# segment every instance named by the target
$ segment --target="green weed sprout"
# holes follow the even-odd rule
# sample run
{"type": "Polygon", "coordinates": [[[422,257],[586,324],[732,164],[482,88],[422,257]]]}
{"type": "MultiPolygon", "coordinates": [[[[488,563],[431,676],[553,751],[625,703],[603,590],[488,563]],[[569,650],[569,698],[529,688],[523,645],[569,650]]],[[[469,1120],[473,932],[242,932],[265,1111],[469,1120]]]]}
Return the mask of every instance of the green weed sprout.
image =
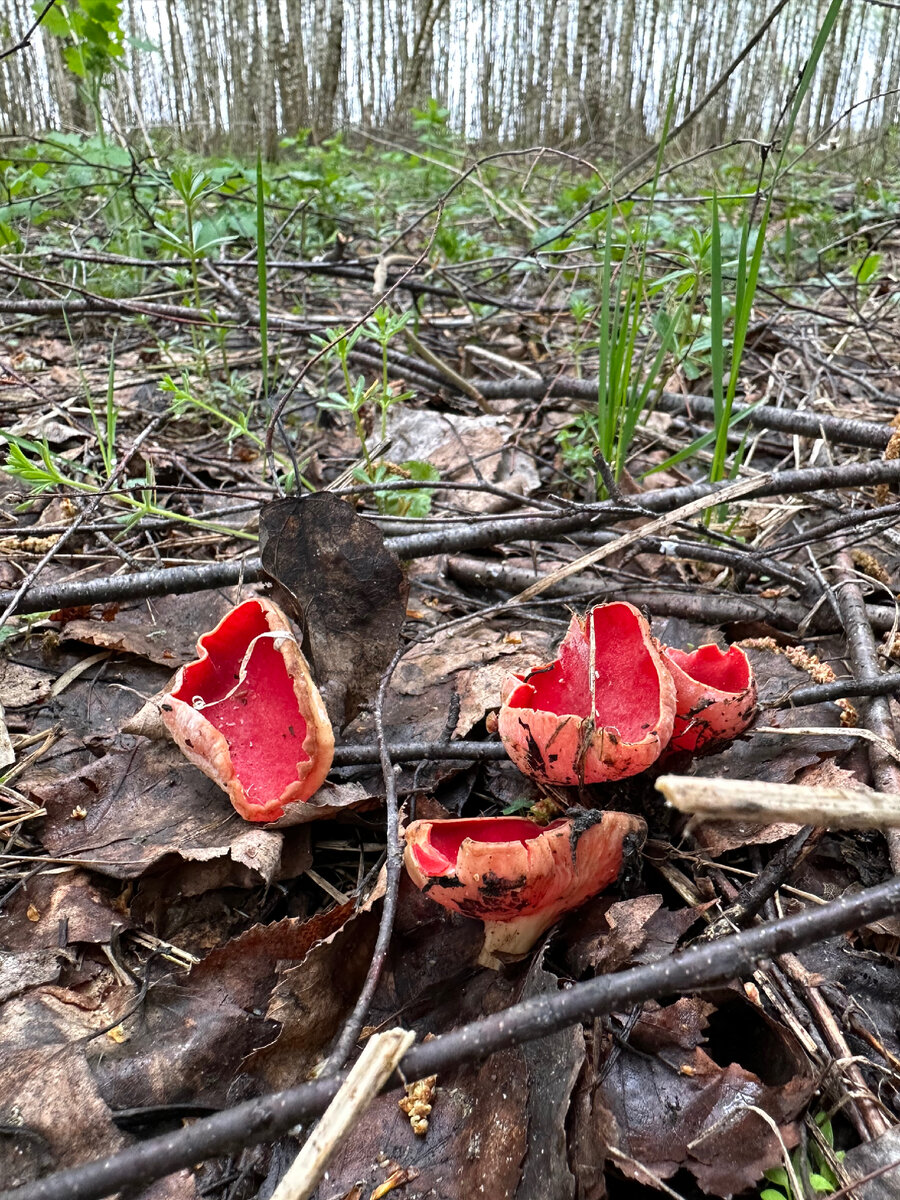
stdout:
{"type": "Polygon", "coordinates": [[[380,411],[382,440],[386,436],[387,418],[390,409],[412,397],[412,392],[396,392],[391,389],[388,377],[388,348],[392,340],[412,319],[414,314],[411,310],[401,314],[395,314],[386,306],[382,305],[377,308],[372,319],[362,327],[366,336],[377,342],[381,350],[382,362],[381,390],[373,396],[380,411]]]}
{"type": "MultiPolygon", "coordinates": [[[[805,1200],[803,1195],[797,1196],[791,1184],[791,1173],[796,1180],[806,1182],[816,1196],[826,1196],[838,1189],[840,1182],[828,1159],[828,1154],[812,1138],[808,1144],[808,1151],[806,1157],[800,1148],[794,1151],[790,1159],[791,1172],[781,1166],[764,1171],[765,1180],[777,1186],[762,1188],[759,1200],[805,1200]]],[[[833,1159],[840,1163],[844,1156],[843,1151],[834,1151],[834,1136],[831,1122],[826,1112],[821,1112],[813,1118],[823,1141],[833,1159]]]]}
{"type": "MultiPolygon", "coordinates": [[[[53,453],[44,439],[39,443],[29,442],[1,429],[0,435],[8,441],[8,456],[4,467],[8,474],[28,484],[33,494],[39,494],[55,487],[67,488],[89,496],[105,492],[104,485],[85,475],[77,476],[70,471],[74,465],[61,456],[53,453]]],[[[255,541],[257,535],[164,508],[155,502],[155,483],[152,466],[148,463],[143,480],[129,481],[129,485],[106,492],[107,499],[126,510],[121,517],[126,531],[144,517],[159,517],[175,521],[229,537],[255,541]]]]}

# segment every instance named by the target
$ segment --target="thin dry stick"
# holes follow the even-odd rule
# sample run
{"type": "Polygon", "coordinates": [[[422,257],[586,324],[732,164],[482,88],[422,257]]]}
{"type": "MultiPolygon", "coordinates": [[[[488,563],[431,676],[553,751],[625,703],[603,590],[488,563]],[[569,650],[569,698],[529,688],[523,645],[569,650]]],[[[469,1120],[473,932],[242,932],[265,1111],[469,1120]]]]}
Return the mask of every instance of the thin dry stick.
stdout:
{"type": "Polygon", "coordinates": [[[875,791],[867,788],[851,789],[800,786],[740,780],[710,779],[665,775],[657,779],[656,786],[673,808],[707,820],[743,820],[768,823],[780,821],[831,828],[854,829],[900,827],[900,795],[875,791]]]}
{"type": "Polygon", "coordinates": [[[443,207],[442,203],[437,206],[437,218],[426,246],[410,267],[388,288],[380,295],[372,306],[337,337],[324,346],[315,354],[309,358],[279,399],[272,412],[266,431],[265,440],[265,453],[274,479],[277,479],[274,457],[274,434],[286,406],[313,365],[332,350],[352,332],[363,325],[391,295],[399,289],[405,281],[426,258],[431,249],[440,226],[443,207]]]}
{"type": "Polygon", "coordinates": [[[796,985],[802,988],[805,1002],[815,1016],[819,1028],[845,1078],[853,1089],[852,1098],[864,1128],[859,1130],[861,1135],[870,1139],[880,1137],[890,1126],[890,1122],[866,1082],[861,1069],[853,1059],[852,1053],[830,1009],[819,991],[814,977],[793,953],[781,955],[778,963],[796,985]]]}
{"type": "Polygon", "coordinates": [[[358,1060],[350,1071],[337,1094],[273,1193],[272,1200],[307,1200],[315,1189],[338,1145],[376,1097],[416,1038],[414,1032],[397,1028],[372,1035],[358,1060]]]}
{"type": "Polygon", "coordinates": [[[827,736],[857,738],[868,742],[896,761],[900,763],[900,749],[884,738],[866,728],[848,727],[802,727],[785,728],[761,726],[754,726],[752,733],[771,734],[790,737],[827,736]]]}
{"type": "MultiPolygon", "coordinates": [[[[893,431],[887,425],[862,420],[836,417],[830,414],[760,405],[746,409],[735,419],[750,426],[815,439],[824,438],[828,441],[880,450],[885,450],[893,431]]],[[[574,398],[596,403],[599,379],[595,376],[581,378],[565,375],[558,375],[552,378],[528,379],[521,378],[496,380],[477,378],[473,382],[487,399],[518,399],[539,401],[545,396],[574,398]]],[[[655,402],[656,409],[664,412],[695,417],[714,417],[716,402],[709,396],[663,392],[655,402]]]]}
{"type": "MultiPolygon", "coordinates": [[[[654,159],[662,149],[680,135],[708,105],[754,48],[762,39],[771,25],[787,4],[789,0],[780,0],[764,19],[753,35],[729,63],[707,91],[678,124],[668,130],[665,141],[656,143],[628,163],[617,173],[606,187],[596,194],[586,206],[570,222],[553,236],[557,238],[565,235],[603,205],[614,187],[633,172],[654,159]]],[[[545,242],[534,245],[532,254],[554,239],[549,239],[545,242]]]]}
{"type": "Polygon", "coordinates": [[[519,594],[516,599],[521,603],[531,599],[544,591],[549,587],[626,548],[646,537],[709,508],[741,497],[757,488],[765,478],[771,478],[771,473],[767,476],[757,476],[743,480],[717,491],[712,495],[704,495],[656,519],[639,529],[633,530],[612,542],[590,552],[546,575],[519,594]]]}
{"type": "MultiPolygon", "coordinates": [[[[862,593],[852,560],[847,551],[841,551],[837,561],[841,572],[840,585],[836,590],[838,604],[845,630],[848,651],[854,675],[864,684],[881,676],[875,640],[862,593]]],[[[871,697],[861,705],[862,722],[880,741],[869,748],[869,760],[874,781],[881,792],[894,794],[900,801],[900,767],[884,749],[886,745],[896,747],[897,743],[889,697],[871,697]]],[[[892,829],[886,834],[891,865],[895,873],[900,873],[900,831],[892,829]]]]}
{"type": "Polygon", "coordinates": [[[396,913],[402,864],[402,851],[399,838],[399,810],[394,769],[388,750],[383,725],[383,712],[386,695],[393,673],[409,646],[399,648],[381,679],[373,710],[374,726],[385,790],[386,826],[386,871],[385,892],[380,922],[369,968],[358,999],[333,1048],[322,1072],[324,1076],[332,1075],[342,1068],[354,1047],[375,993],[388,952],[396,913]]]}

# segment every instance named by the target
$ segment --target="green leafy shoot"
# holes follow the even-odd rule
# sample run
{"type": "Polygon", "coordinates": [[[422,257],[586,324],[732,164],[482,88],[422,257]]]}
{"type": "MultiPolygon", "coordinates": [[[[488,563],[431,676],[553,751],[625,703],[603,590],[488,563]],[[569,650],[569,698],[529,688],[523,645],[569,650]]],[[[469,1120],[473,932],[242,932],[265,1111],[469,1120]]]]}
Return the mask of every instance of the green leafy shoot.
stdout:
{"type": "MultiPolygon", "coordinates": [[[[438,470],[429,462],[418,460],[409,460],[399,464],[381,462],[355,468],[353,475],[357,482],[374,485],[406,479],[418,482],[437,482],[441,478],[438,470]]],[[[434,490],[429,488],[418,488],[412,489],[393,488],[374,491],[375,502],[381,515],[415,518],[421,518],[430,514],[434,490]]]]}

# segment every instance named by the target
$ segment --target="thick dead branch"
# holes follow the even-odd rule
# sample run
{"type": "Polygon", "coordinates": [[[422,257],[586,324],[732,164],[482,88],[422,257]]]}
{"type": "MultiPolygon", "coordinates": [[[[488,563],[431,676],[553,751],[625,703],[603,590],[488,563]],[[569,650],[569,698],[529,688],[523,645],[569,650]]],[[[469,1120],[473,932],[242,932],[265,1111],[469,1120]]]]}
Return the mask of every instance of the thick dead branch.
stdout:
{"type": "MultiPolygon", "coordinates": [[[[849,553],[842,550],[837,559],[842,572],[837,591],[838,603],[844,626],[851,663],[855,675],[863,684],[873,681],[881,675],[872,624],[868,616],[858,577],[849,553]]],[[[900,766],[887,750],[892,747],[896,752],[897,742],[889,697],[873,696],[862,705],[862,722],[877,740],[867,748],[873,778],[880,791],[894,794],[900,803],[900,766]]],[[[892,866],[900,874],[900,831],[894,828],[886,834],[892,866]]]]}
{"type": "MultiPolygon", "coordinates": [[[[765,622],[777,629],[794,632],[809,616],[809,609],[803,604],[779,598],[767,599],[718,591],[676,592],[668,585],[657,589],[625,586],[594,579],[570,579],[548,588],[546,595],[584,605],[588,599],[624,600],[649,609],[656,616],[674,616],[717,624],[736,622],[765,622]]],[[[455,557],[448,560],[447,569],[451,577],[468,586],[496,589],[511,594],[517,594],[540,578],[528,569],[508,567],[499,562],[455,557]]],[[[886,606],[867,606],[866,611],[874,629],[881,631],[890,630],[894,619],[894,609],[886,606]]],[[[810,626],[814,632],[837,632],[841,627],[831,610],[823,605],[815,614],[810,626]]]]}
{"type": "Polygon", "coordinates": [[[743,820],[761,823],[783,822],[846,829],[879,829],[883,827],[900,827],[900,796],[863,788],[857,789],[820,788],[749,781],[665,775],[657,780],[656,786],[668,803],[680,811],[710,820],[743,820]]]}
{"type": "MultiPolygon", "coordinates": [[[[742,421],[751,427],[778,431],[810,438],[825,438],[834,443],[884,450],[893,431],[889,426],[869,422],[761,405],[746,414],[742,421]]],[[[474,381],[480,393],[487,399],[524,399],[539,400],[549,397],[582,399],[595,404],[598,393],[598,380],[592,377],[580,379],[570,376],[558,376],[553,379],[536,381],[527,379],[497,380],[478,379],[474,381]]],[[[656,401],[656,408],[664,412],[711,418],[715,415],[714,402],[711,397],[665,392],[656,401]]]]}

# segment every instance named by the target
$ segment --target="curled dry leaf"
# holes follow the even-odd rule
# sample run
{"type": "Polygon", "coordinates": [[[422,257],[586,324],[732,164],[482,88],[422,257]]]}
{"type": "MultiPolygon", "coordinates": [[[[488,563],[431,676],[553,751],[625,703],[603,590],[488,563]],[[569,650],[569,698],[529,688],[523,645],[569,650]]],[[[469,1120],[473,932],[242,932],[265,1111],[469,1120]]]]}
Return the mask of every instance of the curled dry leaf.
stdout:
{"type": "Polygon", "coordinates": [[[414,883],[441,906],[485,923],[485,940],[479,961],[485,966],[499,966],[498,953],[523,954],[564,912],[573,909],[617,880],[627,837],[641,843],[647,830],[642,819],[617,812],[583,811],[543,827],[523,818],[509,817],[412,822],[406,833],[405,865],[414,883]]]}
{"type": "Polygon", "coordinates": [[[508,753],[521,771],[541,781],[565,785],[588,784],[620,779],[643,771],[658,758],[671,737],[675,713],[675,686],[642,614],[629,603],[620,602],[594,607],[583,620],[574,615],[556,661],[535,668],[523,676],[511,675],[503,684],[498,729],[508,753]]]}
{"type": "Polygon", "coordinates": [[[321,699],[284,613],[268,600],[256,598],[233,608],[211,632],[203,635],[198,642],[199,659],[180,669],[171,692],[161,703],[163,722],[186,757],[227,792],[236,810],[248,821],[272,821],[282,818],[289,807],[307,800],[325,780],[333,757],[333,732],[321,699]]]}

